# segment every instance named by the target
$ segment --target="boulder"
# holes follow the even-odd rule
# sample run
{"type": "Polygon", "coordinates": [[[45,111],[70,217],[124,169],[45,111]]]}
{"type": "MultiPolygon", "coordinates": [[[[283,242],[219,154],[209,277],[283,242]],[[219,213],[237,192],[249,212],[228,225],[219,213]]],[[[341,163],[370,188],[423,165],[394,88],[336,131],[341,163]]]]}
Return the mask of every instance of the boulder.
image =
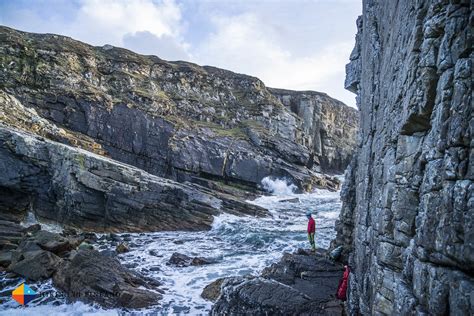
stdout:
{"type": "Polygon", "coordinates": [[[157,250],[149,250],[149,255],[157,257],[161,257],[163,256],[159,254],[157,250]]]}
{"type": "Polygon", "coordinates": [[[116,252],[120,254],[121,253],[125,253],[130,251],[129,248],[128,244],[124,242],[123,242],[118,245],[117,244],[116,251],[116,252]]]}
{"type": "Polygon", "coordinates": [[[280,261],[264,269],[259,278],[247,277],[236,277],[220,279],[207,286],[201,295],[208,300],[217,300],[210,313],[216,315],[222,314],[271,315],[342,315],[342,304],[335,299],[335,294],[340,280],[343,274],[343,266],[326,258],[327,253],[321,249],[317,249],[316,253],[310,253],[301,250],[294,254],[285,253],[280,261]]]}
{"type": "Polygon", "coordinates": [[[211,264],[215,262],[214,260],[208,258],[198,257],[190,257],[180,253],[174,252],[167,263],[169,265],[174,265],[180,267],[184,267],[193,265],[194,266],[204,265],[211,264]]]}
{"type": "Polygon", "coordinates": [[[142,308],[158,304],[161,298],[160,294],[154,291],[144,278],[134,273],[122,266],[116,258],[103,255],[97,251],[93,250],[86,250],[80,249],[71,261],[65,261],[59,266],[57,271],[53,278],[53,284],[67,294],[70,299],[97,303],[104,307],[109,308],[123,307],[128,308],[142,308]]]}
{"type": "Polygon", "coordinates": [[[23,229],[23,232],[28,234],[29,233],[33,234],[41,230],[41,225],[39,224],[35,224],[31,225],[23,229]]]}
{"type": "Polygon", "coordinates": [[[70,240],[56,233],[48,232],[49,231],[40,230],[33,234],[29,239],[35,242],[39,246],[43,249],[49,251],[53,253],[58,254],[68,251],[74,248],[74,245],[70,243],[70,240]]]}
{"type": "Polygon", "coordinates": [[[226,279],[223,283],[223,293],[213,306],[211,311],[211,315],[220,315],[224,314],[229,315],[323,315],[323,311],[319,305],[319,302],[312,301],[311,298],[296,290],[281,283],[275,281],[262,278],[255,278],[249,279],[241,277],[226,279]]]}
{"type": "Polygon", "coordinates": [[[20,252],[22,250],[17,250],[12,255],[12,261],[8,268],[8,270],[30,280],[37,281],[44,280],[51,277],[55,272],[61,260],[58,256],[51,252],[39,249],[41,250],[36,250],[20,252]]]}
{"type": "Polygon", "coordinates": [[[219,297],[221,294],[222,285],[226,278],[220,278],[205,286],[201,294],[201,297],[207,300],[214,302],[216,302],[219,297]]]}
{"type": "Polygon", "coordinates": [[[83,243],[82,241],[78,247],[78,249],[84,249],[93,250],[94,248],[94,246],[85,241],[83,241],[83,243]]]}
{"type": "Polygon", "coordinates": [[[11,263],[12,257],[12,253],[11,251],[7,251],[4,250],[0,251],[0,266],[4,268],[8,267],[11,263]]]}

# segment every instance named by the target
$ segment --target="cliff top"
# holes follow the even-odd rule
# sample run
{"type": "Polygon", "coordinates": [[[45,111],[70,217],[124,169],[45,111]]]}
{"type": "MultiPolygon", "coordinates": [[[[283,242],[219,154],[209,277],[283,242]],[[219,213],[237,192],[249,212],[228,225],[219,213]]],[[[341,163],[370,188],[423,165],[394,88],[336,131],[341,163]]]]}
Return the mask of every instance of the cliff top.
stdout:
{"type": "Polygon", "coordinates": [[[49,50],[66,53],[69,52],[82,56],[96,55],[115,62],[130,62],[148,66],[159,65],[166,66],[181,72],[193,72],[221,77],[247,80],[252,81],[262,90],[267,89],[270,93],[283,94],[297,94],[316,95],[330,100],[342,107],[353,109],[340,101],[329,96],[325,93],[316,91],[308,90],[300,91],[276,88],[265,87],[264,83],[256,77],[247,75],[216,67],[207,65],[202,66],[188,61],[169,61],[162,59],[155,55],[145,55],[137,53],[127,49],[107,44],[100,46],[93,46],[67,36],[48,33],[34,33],[17,30],[4,26],[0,26],[0,39],[4,46],[9,46],[13,48],[28,47],[33,49],[45,51],[49,50]]]}

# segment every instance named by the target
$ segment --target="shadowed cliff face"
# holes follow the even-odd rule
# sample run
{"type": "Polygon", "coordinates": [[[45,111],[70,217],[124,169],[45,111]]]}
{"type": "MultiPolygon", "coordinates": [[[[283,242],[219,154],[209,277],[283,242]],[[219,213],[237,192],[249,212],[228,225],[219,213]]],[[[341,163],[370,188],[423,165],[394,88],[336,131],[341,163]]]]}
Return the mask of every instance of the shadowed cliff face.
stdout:
{"type": "Polygon", "coordinates": [[[357,110],[353,109],[347,109],[343,103],[333,99],[323,93],[311,91],[295,91],[269,88],[270,92],[279,98],[282,103],[302,120],[303,138],[303,144],[310,149],[313,156],[314,162],[321,171],[342,174],[349,164],[355,147],[359,120],[359,114],[357,110]]]}
{"type": "Polygon", "coordinates": [[[467,1],[376,1],[365,0],[363,10],[363,16],[359,18],[356,45],[347,68],[346,88],[357,93],[358,105],[361,111],[361,144],[346,175],[346,182],[342,192],[343,205],[336,242],[344,244],[354,272],[351,276],[349,310],[363,314],[407,315],[424,313],[433,314],[472,315],[474,311],[472,298],[474,293],[474,198],[474,159],[472,87],[472,5],[467,1]]]}
{"type": "Polygon", "coordinates": [[[93,47],[66,37],[25,33],[2,27],[0,31],[0,87],[9,95],[16,98],[27,108],[34,109],[38,115],[62,128],[66,136],[55,140],[84,148],[145,170],[153,174],[182,182],[190,181],[211,186],[215,181],[253,190],[257,189],[262,179],[267,176],[285,177],[294,182],[302,190],[310,190],[314,187],[337,188],[337,183],[320,173],[327,172],[342,173],[354,146],[353,142],[344,142],[343,137],[353,139],[358,121],[354,110],[327,96],[312,101],[296,114],[282,104],[259,79],[211,67],[201,67],[187,62],[167,62],[156,57],[139,55],[124,49],[109,46],[93,47]],[[310,124],[301,116],[304,111],[316,113],[310,124]],[[333,116],[344,118],[319,121],[333,116]],[[342,155],[337,147],[343,145],[342,155]]]}

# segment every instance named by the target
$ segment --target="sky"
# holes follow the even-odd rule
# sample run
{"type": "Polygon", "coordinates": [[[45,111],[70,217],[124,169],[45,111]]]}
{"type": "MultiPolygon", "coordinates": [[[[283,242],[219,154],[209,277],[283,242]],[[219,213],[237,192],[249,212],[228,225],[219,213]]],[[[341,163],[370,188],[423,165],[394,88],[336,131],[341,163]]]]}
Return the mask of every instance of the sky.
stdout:
{"type": "Polygon", "coordinates": [[[107,44],[126,48],[142,54],[154,55],[167,60],[186,60],[202,65],[210,65],[258,77],[269,87],[303,90],[313,90],[323,92],[355,108],[355,95],[344,89],[345,68],[355,42],[356,18],[362,11],[361,0],[140,0],[0,0],[0,24],[28,32],[51,33],[66,35],[90,44],[100,46],[107,44]]]}

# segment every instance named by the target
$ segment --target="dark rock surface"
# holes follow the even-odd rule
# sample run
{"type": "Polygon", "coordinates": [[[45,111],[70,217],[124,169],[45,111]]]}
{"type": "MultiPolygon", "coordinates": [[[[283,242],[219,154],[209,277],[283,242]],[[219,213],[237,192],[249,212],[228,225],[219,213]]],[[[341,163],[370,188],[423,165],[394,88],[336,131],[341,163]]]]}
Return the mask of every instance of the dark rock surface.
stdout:
{"type": "Polygon", "coordinates": [[[57,287],[62,290],[73,300],[80,300],[88,302],[96,302],[105,307],[119,307],[140,308],[157,304],[161,298],[160,294],[152,291],[139,288],[141,286],[151,289],[146,280],[123,267],[116,258],[109,256],[102,255],[98,252],[94,250],[79,250],[74,256],[71,261],[65,261],[58,269],[53,278],[53,284],[57,287]]]}
{"type": "MultiPolygon", "coordinates": [[[[94,47],[60,35],[27,33],[0,27],[0,62],[2,69],[0,76],[1,88],[10,96],[16,98],[30,110],[27,114],[13,113],[5,116],[4,123],[23,128],[48,138],[85,149],[137,167],[155,175],[181,182],[187,181],[208,182],[211,187],[227,192],[227,186],[256,190],[263,178],[270,175],[290,178],[302,191],[326,184],[320,183],[321,171],[342,169],[345,162],[331,156],[320,166],[324,153],[314,152],[315,148],[307,141],[313,138],[313,129],[305,125],[302,118],[283,105],[261,81],[256,78],[212,67],[204,67],[184,62],[167,62],[155,56],[144,56],[117,47],[94,47]],[[35,115],[41,118],[38,123],[28,118],[35,115]],[[57,126],[51,129],[47,123],[57,126]]],[[[333,107],[337,117],[344,112],[350,121],[347,126],[354,124],[354,110],[331,98],[313,98],[307,109],[323,107],[323,117],[333,107]]],[[[326,120],[317,139],[329,147],[346,136],[339,132],[341,121],[326,120]]]]}
{"type": "Polygon", "coordinates": [[[207,286],[202,294],[203,297],[216,302],[211,309],[211,315],[342,315],[342,303],[335,299],[335,295],[339,281],[343,272],[343,266],[326,258],[326,253],[318,249],[316,254],[303,251],[293,254],[285,253],[282,259],[277,263],[265,269],[259,277],[234,277],[219,279],[207,286]]]}
{"type": "Polygon", "coordinates": [[[219,298],[221,294],[221,290],[223,282],[229,278],[220,278],[207,285],[203,290],[201,294],[201,297],[207,300],[214,302],[216,302],[218,298],[219,298]]]}
{"type": "Polygon", "coordinates": [[[176,253],[173,253],[169,260],[167,264],[176,266],[181,267],[192,266],[190,265],[196,266],[210,264],[214,263],[214,261],[208,258],[198,257],[190,257],[186,255],[180,253],[174,252],[176,253]]]}
{"type": "Polygon", "coordinates": [[[116,257],[116,252],[110,250],[99,252],[88,247],[81,247],[85,242],[78,246],[82,240],[90,240],[92,236],[87,233],[79,233],[68,229],[59,234],[42,230],[37,224],[26,228],[13,222],[0,221],[0,226],[4,235],[8,232],[7,238],[20,238],[18,243],[12,242],[13,247],[6,247],[0,248],[0,266],[10,273],[10,277],[18,276],[28,281],[44,281],[52,277],[54,285],[65,293],[70,300],[74,301],[95,302],[106,308],[119,307],[140,308],[158,304],[163,290],[156,288],[162,284],[156,280],[144,277],[122,266],[116,257]]]}
{"type": "Polygon", "coordinates": [[[373,1],[365,0],[362,18],[357,20],[358,30],[356,46],[351,55],[351,62],[347,67],[346,88],[357,93],[358,105],[361,111],[361,143],[351,169],[347,174],[343,196],[343,205],[336,242],[345,246],[345,254],[353,268],[349,285],[349,312],[365,315],[470,315],[474,314],[474,203],[474,155],[472,84],[472,67],[473,61],[472,28],[473,12],[472,1],[373,1]]]}
{"type": "MultiPolygon", "coordinates": [[[[263,216],[267,213],[265,209],[245,203],[225,194],[217,193],[211,196],[209,190],[189,184],[183,184],[149,174],[139,169],[84,150],[54,142],[26,132],[12,129],[0,124],[0,188],[8,188],[8,192],[18,192],[22,199],[34,210],[37,217],[93,231],[136,231],[147,230],[151,231],[180,229],[188,230],[209,229],[215,215],[225,212],[241,215],[263,216]]],[[[26,217],[26,210],[13,209],[17,217],[26,217]]],[[[11,213],[11,208],[4,213],[11,213]]]]}
{"type": "Polygon", "coordinates": [[[116,250],[117,253],[125,253],[130,251],[129,248],[128,244],[124,242],[117,245],[116,250]]]}

